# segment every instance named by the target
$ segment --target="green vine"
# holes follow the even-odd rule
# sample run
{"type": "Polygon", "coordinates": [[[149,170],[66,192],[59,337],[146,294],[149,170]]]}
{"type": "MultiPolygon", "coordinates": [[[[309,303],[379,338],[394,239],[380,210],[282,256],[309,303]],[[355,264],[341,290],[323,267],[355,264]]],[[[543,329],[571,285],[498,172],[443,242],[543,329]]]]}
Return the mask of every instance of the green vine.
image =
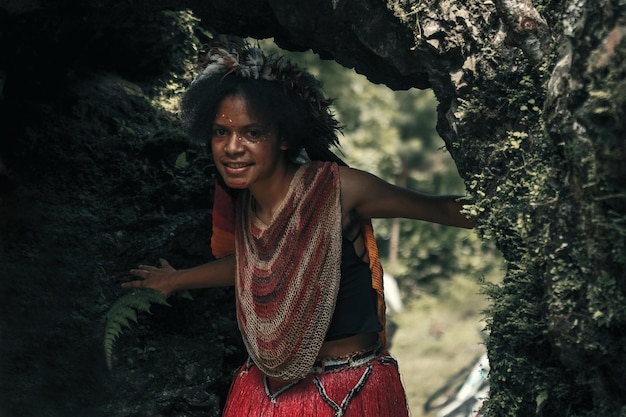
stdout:
{"type": "Polygon", "coordinates": [[[112,369],[112,355],[114,345],[124,328],[131,328],[131,321],[137,323],[137,312],[142,312],[150,313],[150,308],[152,304],[157,304],[169,306],[163,294],[157,290],[151,289],[142,289],[125,295],[118,299],[111,307],[106,315],[106,322],[104,330],[104,345],[105,357],[108,368],[112,369]]]}

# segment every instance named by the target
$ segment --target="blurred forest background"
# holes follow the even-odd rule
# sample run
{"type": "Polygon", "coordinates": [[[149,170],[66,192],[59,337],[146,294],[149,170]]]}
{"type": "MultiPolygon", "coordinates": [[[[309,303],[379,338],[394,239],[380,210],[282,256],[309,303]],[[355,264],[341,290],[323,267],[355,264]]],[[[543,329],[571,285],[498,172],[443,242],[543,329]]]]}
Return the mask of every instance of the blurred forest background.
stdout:
{"type": "MultiPolygon", "coordinates": [[[[482,291],[482,284],[499,282],[504,274],[502,258],[495,247],[479,238],[474,231],[403,219],[375,219],[374,226],[385,271],[395,277],[399,287],[404,309],[389,316],[393,326],[398,326],[391,341],[391,352],[398,358],[413,417],[437,415],[437,407],[426,412],[423,408],[432,395],[462,369],[473,364],[485,350],[483,312],[490,302],[482,291]]],[[[392,183],[432,194],[465,194],[465,185],[435,128],[437,101],[430,90],[394,91],[383,85],[373,84],[364,77],[331,61],[320,60],[314,53],[296,53],[280,50],[268,41],[262,41],[263,47],[286,55],[310,71],[322,81],[326,94],[334,99],[334,110],[344,128],[339,155],[351,166],[371,172],[392,183]]],[[[454,383],[451,389],[457,388],[461,380],[454,383]]]]}

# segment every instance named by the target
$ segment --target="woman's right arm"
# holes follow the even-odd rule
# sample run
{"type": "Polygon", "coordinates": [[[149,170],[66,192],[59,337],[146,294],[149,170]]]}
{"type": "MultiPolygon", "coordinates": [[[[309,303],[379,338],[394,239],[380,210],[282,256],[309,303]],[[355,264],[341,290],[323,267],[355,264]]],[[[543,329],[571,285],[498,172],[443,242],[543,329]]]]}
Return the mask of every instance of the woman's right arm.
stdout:
{"type": "Polygon", "coordinates": [[[160,260],[161,267],[145,265],[140,265],[135,269],[131,269],[130,273],[140,278],[140,279],[127,282],[121,285],[124,288],[150,288],[155,289],[164,294],[166,298],[176,291],[212,287],[229,286],[234,285],[236,264],[234,255],[230,255],[223,258],[195,267],[187,269],[176,270],[164,259],[160,260]]]}
{"type": "Polygon", "coordinates": [[[342,202],[342,209],[349,213],[353,212],[358,216],[365,219],[378,218],[402,218],[427,221],[444,225],[467,228],[473,228],[476,222],[462,213],[463,204],[460,200],[463,196],[453,195],[429,195],[390,184],[370,173],[346,167],[340,167],[342,202]]]}

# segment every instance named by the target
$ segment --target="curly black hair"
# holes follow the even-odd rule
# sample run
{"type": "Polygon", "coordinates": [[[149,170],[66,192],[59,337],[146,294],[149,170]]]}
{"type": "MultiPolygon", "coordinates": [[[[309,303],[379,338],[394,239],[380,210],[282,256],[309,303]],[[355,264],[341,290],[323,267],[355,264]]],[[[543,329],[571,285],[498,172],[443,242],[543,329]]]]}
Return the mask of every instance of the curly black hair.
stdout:
{"type": "Polygon", "coordinates": [[[223,99],[230,96],[239,96],[244,98],[252,114],[277,131],[280,140],[287,144],[289,157],[295,160],[304,148],[309,159],[332,161],[345,165],[330,149],[339,144],[337,136],[340,128],[330,109],[331,100],[324,97],[319,81],[307,72],[300,69],[283,57],[266,56],[257,48],[252,48],[247,45],[239,45],[230,49],[220,48],[211,48],[205,61],[209,63],[197,79],[190,85],[181,102],[183,119],[192,138],[196,140],[207,141],[211,138],[212,126],[218,109],[223,99]]]}

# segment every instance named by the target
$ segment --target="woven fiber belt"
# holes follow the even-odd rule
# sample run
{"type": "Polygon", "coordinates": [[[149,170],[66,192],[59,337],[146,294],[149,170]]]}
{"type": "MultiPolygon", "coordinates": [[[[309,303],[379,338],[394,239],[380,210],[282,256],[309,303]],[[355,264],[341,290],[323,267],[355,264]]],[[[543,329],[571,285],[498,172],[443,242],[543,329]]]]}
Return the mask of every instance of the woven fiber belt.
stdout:
{"type": "Polygon", "coordinates": [[[318,375],[326,372],[330,372],[348,369],[357,368],[370,363],[380,355],[383,349],[382,345],[379,340],[375,345],[362,351],[357,352],[344,356],[333,358],[325,358],[316,360],[309,374],[316,374],[318,375]]]}

